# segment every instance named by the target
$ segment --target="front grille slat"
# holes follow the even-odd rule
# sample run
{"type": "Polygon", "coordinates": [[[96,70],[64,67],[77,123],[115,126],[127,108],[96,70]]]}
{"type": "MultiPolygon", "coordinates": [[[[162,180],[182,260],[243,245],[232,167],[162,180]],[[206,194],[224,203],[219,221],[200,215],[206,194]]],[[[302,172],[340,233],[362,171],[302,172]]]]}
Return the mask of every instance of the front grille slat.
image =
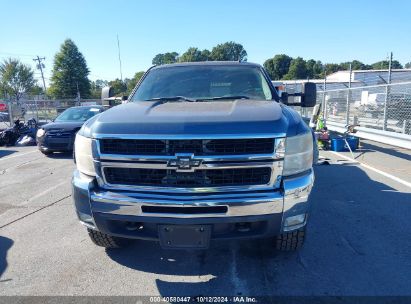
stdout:
{"type": "Polygon", "coordinates": [[[274,153],[274,138],[258,138],[256,139],[221,139],[203,140],[199,139],[193,140],[165,140],[121,139],[104,139],[100,140],[100,151],[104,154],[131,155],[149,155],[172,156],[178,153],[191,153],[198,156],[215,155],[232,155],[255,154],[270,154],[274,153]]]}
{"type": "Polygon", "coordinates": [[[271,168],[267,167],[224,169],[197,170],[194,172],[178,172],[174,170],[162,169],[123,168],[121,167],[106,167],[104,170],[106,181],[110,184],[137,186],[177,187],[211,187],[234,186],[264,185],[270,183],[271,168]]]}
{"type": "Polygon", "coordinates": [[[166,155],[166,142],[159,140],[145,140],[123,139],[104,139],[100,141],[100,148],[102,153],[107,154],[116,154],[131,155],[135,154],[146,155],[166,155]]]}

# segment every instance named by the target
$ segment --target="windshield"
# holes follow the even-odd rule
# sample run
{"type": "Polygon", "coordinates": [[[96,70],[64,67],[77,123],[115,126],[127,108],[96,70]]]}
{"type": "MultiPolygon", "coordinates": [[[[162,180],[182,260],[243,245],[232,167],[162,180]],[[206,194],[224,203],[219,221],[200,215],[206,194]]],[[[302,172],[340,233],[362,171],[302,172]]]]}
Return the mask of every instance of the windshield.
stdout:
{"type": "Polygon", "coordinates": [[[155,69],[149,72],[133,96],[131,100],[136,101],[150,100],[158,98],[172,98],[177,96],[181,96],[195,100],[204,100],[223,97],[242,96],[246,98],[264,100],[271,100],[273,97],[269,86],[262,72],[258,67],[248,66],[221,66],[211,65],[209,66],[179,66],[155,69]]]}
{"type": "Polygon", "coordinates": [[[81,107],[77,107],[75,108],[70,108],[61,113],[55,120],[56,121],[85,121],[97,114],[101,112],[101,109],[97,108],[81,107]]]}

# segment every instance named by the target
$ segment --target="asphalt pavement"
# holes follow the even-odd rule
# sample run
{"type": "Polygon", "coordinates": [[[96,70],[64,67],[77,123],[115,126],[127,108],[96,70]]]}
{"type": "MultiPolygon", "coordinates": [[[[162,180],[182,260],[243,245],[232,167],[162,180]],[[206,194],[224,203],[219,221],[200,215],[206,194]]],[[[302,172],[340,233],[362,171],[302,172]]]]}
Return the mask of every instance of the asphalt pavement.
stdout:
{"type": "Polygon", "coordinates": [[[274,250],[271,240],[214,242],[208,251],[187,251],[163,250],[156,242],[136,241],[127,249],[109,250],[95,246],[89,239],[85,229],[76,219],[71,197],[70,178],[74,165],[69,153],[47,157],[38,152],[35,147],[20,147],[0,148],[0,295],[178,295],[296,295],[340,295],[411,295],[411,241],[409,234],[411,227],[411,189],[406,183],[411,183],[410,166],[411,152],[397,150],[367,141],[367,146],[353,156],[377,170],[372,170],[331,152],[320,152],[327,162],[315,167],[316,183],[311,197],[312,207],[306,243],[298,253],[281,253],[274,250]],[[378,173],[378,169],[396,176],[404,183],[378,173]]]}

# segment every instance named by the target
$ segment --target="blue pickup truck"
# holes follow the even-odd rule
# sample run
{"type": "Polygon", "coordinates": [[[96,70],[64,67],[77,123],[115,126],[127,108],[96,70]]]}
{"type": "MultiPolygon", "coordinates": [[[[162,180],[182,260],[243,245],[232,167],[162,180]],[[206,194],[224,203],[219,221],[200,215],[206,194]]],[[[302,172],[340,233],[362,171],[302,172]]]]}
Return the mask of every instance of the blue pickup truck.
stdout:
{"type": "MultiPolygon", "coordinates": [[[[309,197],[314,182],[313,163],[313,141],[312,132],[297,112],[287,105],[287,93],[279,97],[266,72],[260,65],[242,62],[202,62],[155,66],[148,70],[136,86],[125,104],[114,107],[87,121],[77,134],[75,141],[76,168],[72,180],[74,204],[80,221],[86,227],[93,242],[102,247],[120,247],[127,244],[130,239],[158,240],[163,248],[186,249],[204,249],[209,246],[210,240],[264,238],[279,250],[289,251],[296,250],[303,245],[310,206],[309,197]]],[[[298,106],[314,107],[316,96],[315,84],[304,83],[298,106]]]]}

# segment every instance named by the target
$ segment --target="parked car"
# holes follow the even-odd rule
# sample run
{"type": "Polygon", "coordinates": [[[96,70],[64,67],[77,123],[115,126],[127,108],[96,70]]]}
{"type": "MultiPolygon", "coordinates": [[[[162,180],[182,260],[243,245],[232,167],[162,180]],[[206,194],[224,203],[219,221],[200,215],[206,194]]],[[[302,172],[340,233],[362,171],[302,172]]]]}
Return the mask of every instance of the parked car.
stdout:
{"type": "Polygon", "coordinates": [[[56,152],[61,152],[72,151],[76,133],[87,120],[104,111],[104,106],[81,106],[77,107],[72,107],[64,111],[52,122],[42,126],[37,130],[36,139],[39,150],[46,155],[56,152]]]}
{"type": "Polygon", "coordinates": [[[6,112],[7,110],[7,104],[1,101],[0,102],[0,112],[6,112]]]}
{"type": "MultiPolygon", "coordinates": [[[[314,182],[313,161],[314,139],[310,129],[296,111],[286,105],[288,94],[283,93],[280,99],[267,73],[260,65],[241,62],[204,62],[155,66],[146,72],[126,104],[119,105],[87,121],[76,135],[75,146],[76,169],[72,178],[74,204],[80,221],[87,227],[90,238],[95,244],[105,247],[120,247],[129,239],[158,240],[163,248],[186,249],[205,249],[211,240],[234,238],[265,238],[275,247],[283,251],[297,250],[303,244],[310,205],[309,196],[314,182]]],[[[313,107],[316,101],[316,85],[308,82],[303,85],[299,107],[313,107]]]]}
{"type": "Polygon", "coordinates": [[[7,112],[0,112],[0,122],[9,122],[10,118],[9,117],[9,113],[7,112]]]}

